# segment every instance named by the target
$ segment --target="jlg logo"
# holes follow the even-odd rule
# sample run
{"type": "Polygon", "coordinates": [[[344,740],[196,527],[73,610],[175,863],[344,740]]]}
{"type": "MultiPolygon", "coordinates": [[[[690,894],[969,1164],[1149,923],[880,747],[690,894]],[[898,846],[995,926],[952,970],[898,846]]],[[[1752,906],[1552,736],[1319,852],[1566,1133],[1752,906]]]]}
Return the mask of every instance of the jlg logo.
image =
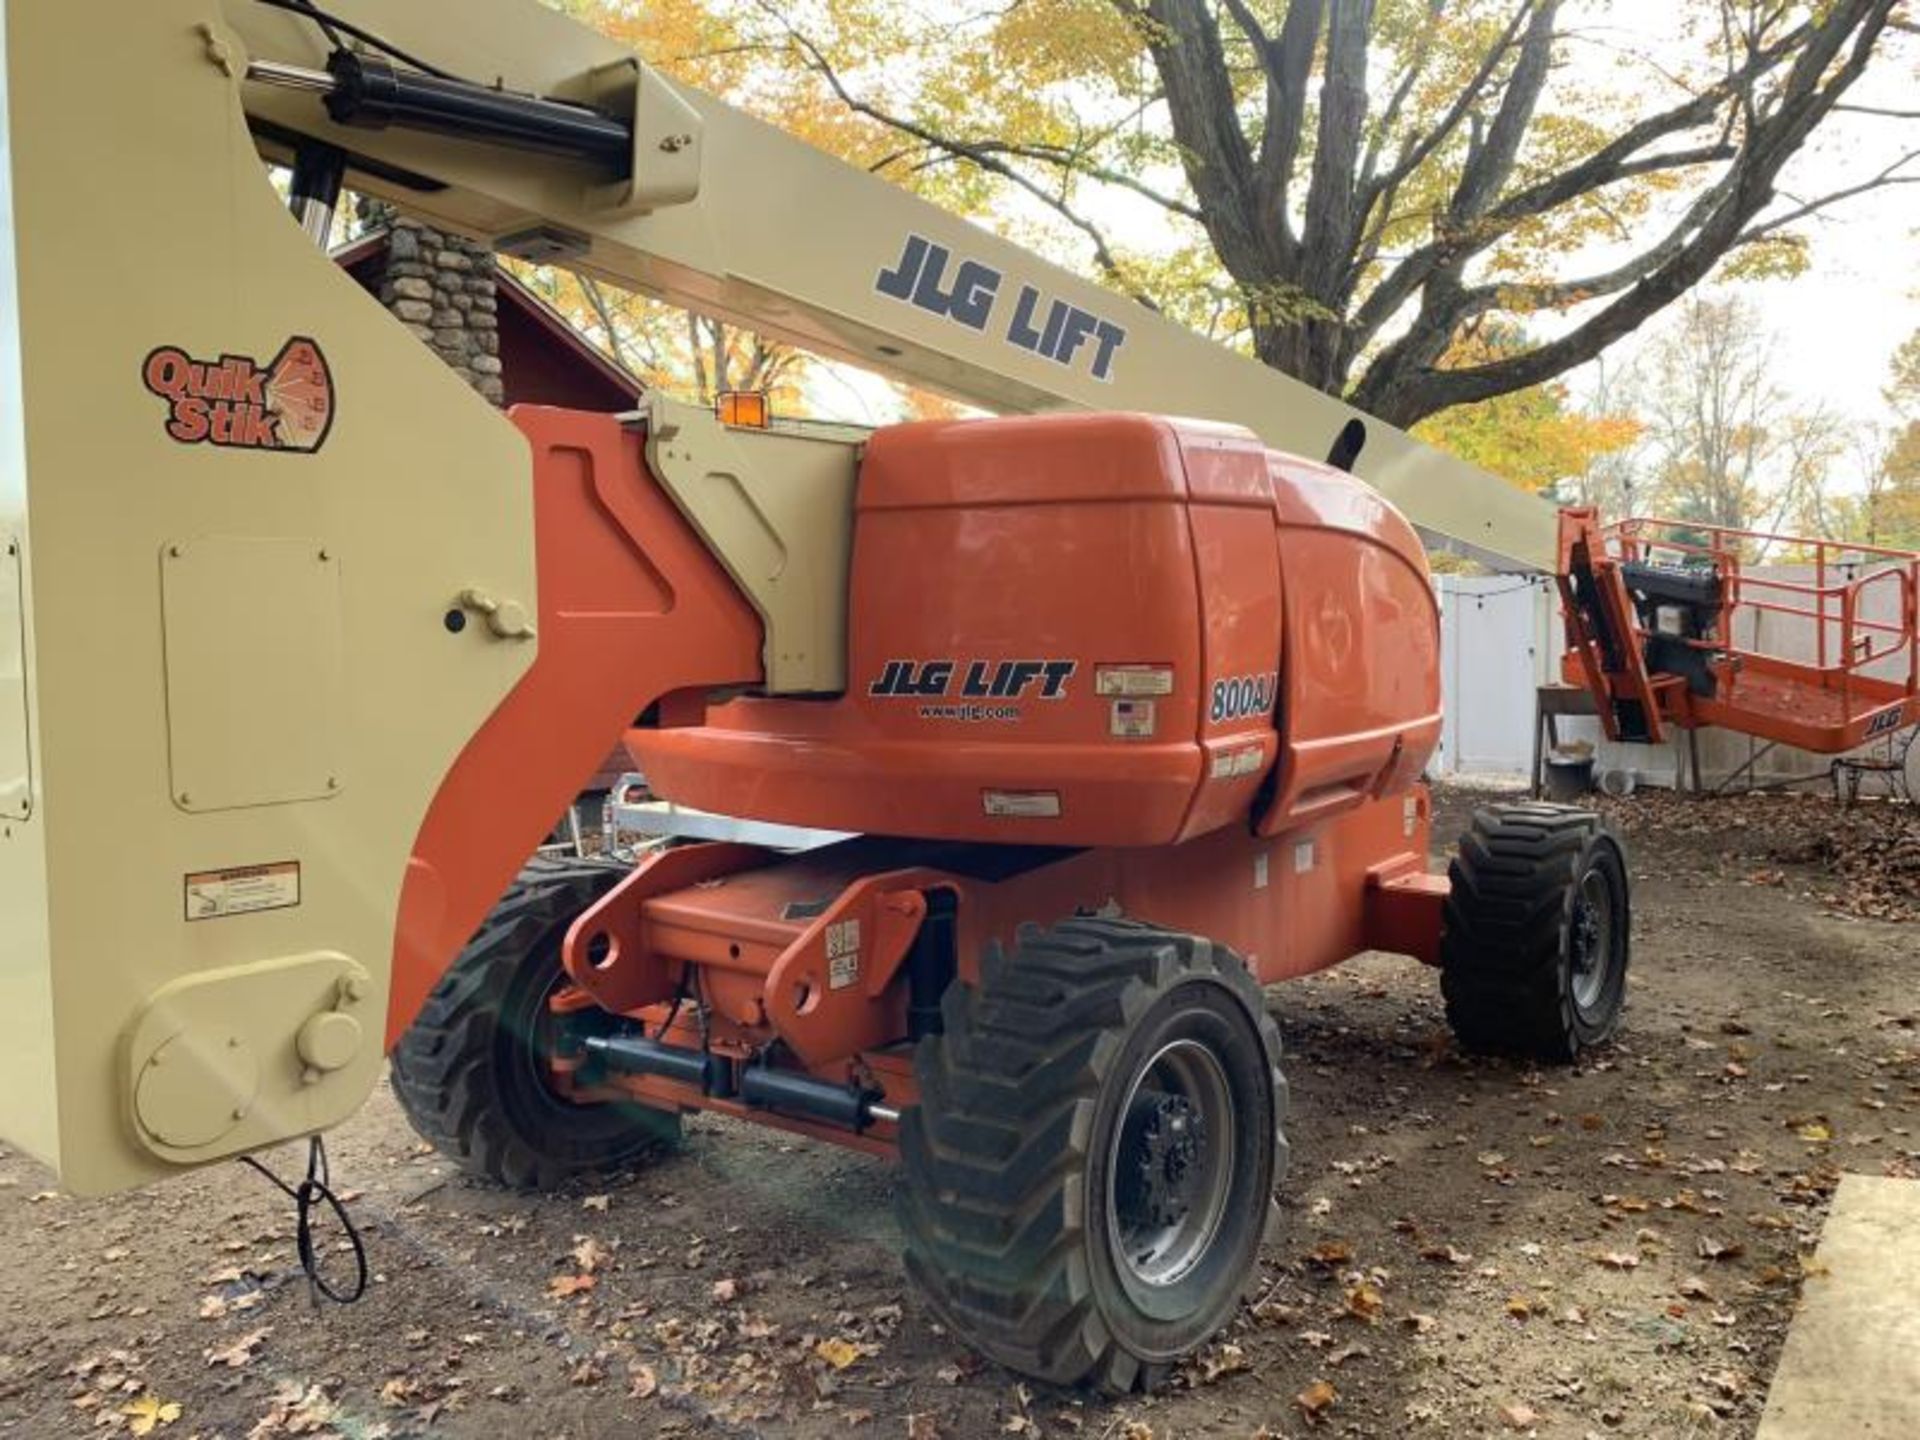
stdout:
{"type": "Polygon", "coordinates": [[[1900,729],[1904,716],[1904,706],[1896,706],[1891,709],[1874,716],[1869,723],[1865,732],[1866,737],[1871,738],[1900,729]]]}
{"type": "Polygon", "coordinates": [[[923,698],[1020,699],[1033,692],[1042,700],[1061,699],[1078,664],[1071,660],[1017,660],[961,662],[947,659],[921,661],[900,659],[884,661],[882,674],[869,684],[868,695],[883,698],[923,698]]]}
{"type": "Polygon", "coordinates": [[[180,347],[162,346],[149,353],[142,368],[145,388],[169,403],[165,432],[180,444],[208,443],[220,447],[313,453],[323,445],[333,420],[333,392],[329,367],[317,343],[305,337],[293,337],[264,368],[252,357],[224,354],[215,362],[195,360],[180,347]]]}

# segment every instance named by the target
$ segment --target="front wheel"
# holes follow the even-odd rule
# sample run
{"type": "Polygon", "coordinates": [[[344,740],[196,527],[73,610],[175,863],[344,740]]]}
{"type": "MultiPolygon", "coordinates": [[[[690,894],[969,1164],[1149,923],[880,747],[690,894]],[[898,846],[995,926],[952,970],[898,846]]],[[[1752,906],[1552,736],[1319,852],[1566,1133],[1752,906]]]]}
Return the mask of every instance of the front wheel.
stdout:
{"type": "Polygon", "coordinates": [[[1613,1037],[1624,1005],[1631,938],[1630,892],[1624,849],[1619,839],[1590,811],[1527,802],[1478,809],[1450,868],[1450,893],[1445,904],[1441,948],[1442,988],[1450,1023],[1463,1047],[1564,1063],[1613,1037]]]}
{"type": "Polygon", "coordinates": [[[952,986],[943,1004],[944,1034],[923,1040],[915,1058],[921,1101],[902,1116],[902,1215],[908,1269],[956,1335],[990,1358],[1037,1379],[1119,1393],[1149,1388],[1219,1330],[1253,1273],[1286,1150],[1280,1127],[1286,1102],[1278,1033],[1239,958],[1206,940],[1127,921],[1082,919],[1024,933],[1012,955],[989,954],[978,987],[952,986]]]}

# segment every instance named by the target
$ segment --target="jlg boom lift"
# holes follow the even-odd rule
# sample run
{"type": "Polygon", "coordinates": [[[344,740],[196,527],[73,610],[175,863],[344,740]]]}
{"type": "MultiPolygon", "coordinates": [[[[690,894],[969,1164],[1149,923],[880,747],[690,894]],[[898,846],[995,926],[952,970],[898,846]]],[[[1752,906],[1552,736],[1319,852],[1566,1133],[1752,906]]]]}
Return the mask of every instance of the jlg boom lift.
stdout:
{"type": "Polygon", "coordinates": [[[1562,665],[1565,680],[1591,690],[1606,736],[1619,742],[1661,743],[1673,729],[1690,735],[1711,726],[1824,755],[1839,755],[1920,722],[1920,552],[1647,518],[1602,524],[1593,508],[1571,508],[1561,512],[1557,569],[1567,644],[1562,665]],[[1753,560],[1770,552],[1803,565],[1804,579],[1754,572],[1753,560]]]}
{"type": "Polygon", "coordinates": [[[1427,875],[1429,802],[1418,778],[1439,733],[1436,613],[1420,541],[1384,492],[1438,538],[1524,563],[1550,563],[1551,523],[1531,499],[660,77],[602,38],[526,0],[151,0],[116,8],[7,0],[0,199],[0,1129],[83,1192],[105,1192],[326,1129],[357,1109],[392,1051],[395,1086],[416,1127],[476,1171],[523,1186],[634,1159],[694,1109],[747,1117],[899,1160],[907,1263],[940,1314],[983,1352],[1035,1376],[1120,1390],[1150,1383],[1217,1329],[1252,1270],[1284,1154],[1279,1042],[1259,987],[1379,947],[1437,963],[1463,1040],[1563,1060],[1613,1029],[1628,962],[1628,884],[1619,848],[1589,815],[1534,806],[1482,812],[1448,879],[1427,875]],[[1007,418],[882,429],[859,445],[808,431],[745,429],[655,397],[633,417],[488,408],[318,252],[343,180],[512,254],[550,259],[974,400],[1007,418]],[[522,863],[620,734],[660,793],[724,813],[857,833],[797,859],[738,844],[682,845],[638,866],[522,863]],[[261,155],[292,164],[294,219],[270,189],[261,155]]]}

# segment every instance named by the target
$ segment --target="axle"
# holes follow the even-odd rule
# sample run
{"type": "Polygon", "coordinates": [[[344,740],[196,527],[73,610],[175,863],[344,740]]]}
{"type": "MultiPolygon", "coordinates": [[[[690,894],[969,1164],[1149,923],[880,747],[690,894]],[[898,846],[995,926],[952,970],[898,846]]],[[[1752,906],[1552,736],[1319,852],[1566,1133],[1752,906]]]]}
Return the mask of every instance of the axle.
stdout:
{"type": "Polygon", "coordinates": [[[588,1085],[611,1074],[653,1075],[686,1084],[715,1099],[735,1099],[750,1107],[828,1123],[857,1133],[876,1121],[897,1122],[899,1110],[880,1104],[881,1094],[852,1084],[837,1084],[761,1064],[743,1064],[713,1052],[703,1052],[636,1035],[591,1036],[584,1041],[589,1061],[579,1078],[588,1085]]]}

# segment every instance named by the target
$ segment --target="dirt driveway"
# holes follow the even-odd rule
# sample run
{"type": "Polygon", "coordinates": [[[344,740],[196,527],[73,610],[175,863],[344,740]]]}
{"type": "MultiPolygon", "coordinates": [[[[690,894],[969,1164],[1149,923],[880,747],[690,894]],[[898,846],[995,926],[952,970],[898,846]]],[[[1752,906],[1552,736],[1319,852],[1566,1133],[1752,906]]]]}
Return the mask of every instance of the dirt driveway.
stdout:
{"type": "MultiPolygon", "coordinates": [[[[1750,1436],[1837,1172],[1920,1174],[1920,925],[1836,914],[1858,897],[1856,848],[1823,802],[1756,799],[1695,805],[1656,795],[1622,809],[1638,886],[1634,993],[1622,1042],[1578,1071],[1554,1072],[1463,1059],[1449,1046],[1431,974],[1378,956],[1275,993],[1295,1099],[1292,1172],[1281,1192],[1286,1222],[1225,1341],[1164,1396],[1113,1406],[1030,1388],[976,1361],[934,1327],[899,1273],[886,1167],[850,1154],[731,1123],[693,1120],[685,1150],[634,1175],[535,1200],[459,1180],[419,1145],[385,1092],[332,1140],[334,1175],[366,1229],[378,1281],[358,1306],[315,1310],[294,1267],[290,1206],[253,1173],[228,1165],[128,1198],[82,1202],[48,1193],[46,1173],[19,1156],[0,1157],[0,1436],[572,1437],[675,1435],[940,1437],[1623,1436],[1750,1436]]],[[[1881,879],[1867,911],[1897,914],[1908,881],[1881,879]]],[[[1442,829],[1457,830],[1475,796],[1442,796],[1442,829]]],[[[1910,823],[1884,843],[1920,856],[1920,828],[1910,823]]]]}

